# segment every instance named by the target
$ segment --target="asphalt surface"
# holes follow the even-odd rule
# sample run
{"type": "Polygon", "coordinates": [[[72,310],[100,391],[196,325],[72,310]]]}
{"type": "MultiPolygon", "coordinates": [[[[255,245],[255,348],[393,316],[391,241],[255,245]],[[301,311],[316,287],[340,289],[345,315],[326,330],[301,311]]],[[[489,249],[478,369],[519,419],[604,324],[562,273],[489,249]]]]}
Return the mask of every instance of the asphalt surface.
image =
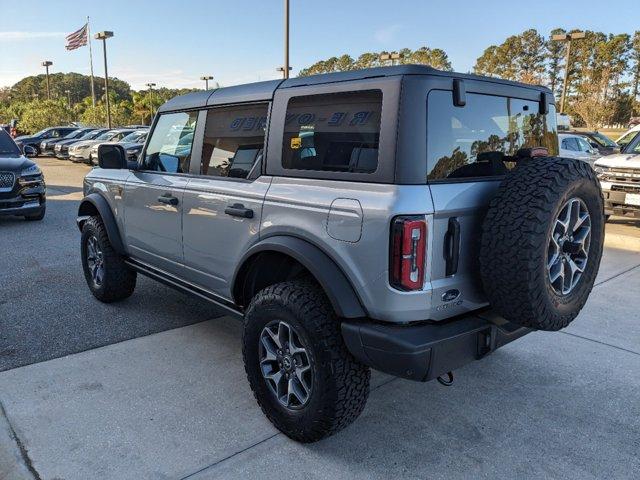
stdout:
{"type": "Polygon", "coordinates": [[[6,370],[146,335],[203,321],[220,315],[216,308],[208,303],[185,295],[139,275],[136,291],[129,299],[116,305],[103,305],[92,297],[85,283],[79,256],[79,232],[75,224],[77,208],[82,195],[82,180],[90,167],[52,158],[43,157],[37,159],[44,172],[48,190],[47,213],[42,222],[27,222],[17,217],[0,217],[0,351],[0,371],[6,370]]]}

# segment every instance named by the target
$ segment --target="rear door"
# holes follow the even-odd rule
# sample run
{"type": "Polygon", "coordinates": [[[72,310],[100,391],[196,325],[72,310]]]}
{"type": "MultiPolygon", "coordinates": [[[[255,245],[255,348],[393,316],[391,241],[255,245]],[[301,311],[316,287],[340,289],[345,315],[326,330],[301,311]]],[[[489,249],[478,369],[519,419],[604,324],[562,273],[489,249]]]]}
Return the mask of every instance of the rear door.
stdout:
{"type": "Polygon", "coordinates": [[[164,113],[158,118],[141,160],[141,168],[133,172],[127,181],[125,195],[125,237],[132,256],[163,270],[178,275],[182,273],[183,256],[182,247],[182,218],[184,189],[187,186],[192,147],[198,111],[164,113]]]}
{"type": "Polygon", "coordinates": [[[270,177],[260,176],[260,166],[264,151],[268,109],[268,102],[216,107],[201,113],[200,121],[205,122],[201,158],[192,162],[192,177],[186,187],[183,204],[183,232],[185,268],[189,269],[189,277],[202,286],[226,298],[231,298],[230,283],[241,256],[256,240],[259,234],[263,202],[271,181],[270,177]]]}
{"type": "MultiPolygon", "coordinates": [[[[555,110],[552,104],[546,116],[540,114],[538,100],[518,98],[481,93],[474,93],[467,85],[466,106],[455,106],[453,100],[453,91],[432,89],[427,96],[427,176],[434,202],[432,272],[433,290],[433,307],[450,313],[446,292],[453,289],[460,290],[461,310],[477,308],[485,302],[479,275],[479,260],[482,224],[488,205],[503,177],[515,163],[504,161],[503,154],[512,155],[519,149],[525,147],[544,146],[553,154],[557,154],[558,146],[554,120],[555,110]]],[[[539,92],[520,89],[518,93],[539,98],[539,92]]]]}

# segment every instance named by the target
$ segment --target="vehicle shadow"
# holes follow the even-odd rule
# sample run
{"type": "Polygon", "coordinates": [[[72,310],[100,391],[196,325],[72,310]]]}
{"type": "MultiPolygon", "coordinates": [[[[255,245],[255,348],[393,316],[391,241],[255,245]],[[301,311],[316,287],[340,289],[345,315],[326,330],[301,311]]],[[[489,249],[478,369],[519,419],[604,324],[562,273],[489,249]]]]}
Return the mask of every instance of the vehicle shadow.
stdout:
{"type": "Polygon", "coordinates": [[[611,216],[607,223],[608,224],[625,226],[636,227],[640,227],[640,218],[636,218],[623,216],[611,216]]]}

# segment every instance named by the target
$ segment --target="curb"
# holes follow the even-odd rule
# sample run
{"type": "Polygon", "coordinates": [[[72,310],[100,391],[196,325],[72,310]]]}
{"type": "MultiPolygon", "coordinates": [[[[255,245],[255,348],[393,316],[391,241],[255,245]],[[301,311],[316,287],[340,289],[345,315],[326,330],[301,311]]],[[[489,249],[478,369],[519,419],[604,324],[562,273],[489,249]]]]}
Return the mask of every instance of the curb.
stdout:
{"type": "Polygon", "coordinates": [[[40,478],[27,460],[26,451],[7,418],[6,413],[0,402],[0,479],[7,480],[40,480],[40,478]]]}

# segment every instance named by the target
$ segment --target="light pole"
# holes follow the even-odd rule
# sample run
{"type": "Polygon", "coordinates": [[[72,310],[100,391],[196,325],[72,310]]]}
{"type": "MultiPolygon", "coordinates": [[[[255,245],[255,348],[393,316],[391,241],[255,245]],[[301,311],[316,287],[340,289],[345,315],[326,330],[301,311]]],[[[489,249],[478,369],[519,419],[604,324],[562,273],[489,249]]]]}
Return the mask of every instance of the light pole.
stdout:
{"type": "Polygon", "coordinates": [[[201,76],[200,79],[201,80],[205,81],[205,90],[209,90],[209,85],[208,81],[213,79],[213,76],[201,76]]]}
{"type": "Polygon", "coordinates": [[[569,73],[570,67],[570,60],[571,44],[572,40],[576,40],[585,38],[585,32],[578,31],[578,32],[554,35],[552,37],[552,41],[563,41],[567,43],[565,65],[564,79],[561,100],[561,104],[560,113],[565,113],[565,103],[568,84],[569,73]]]}
{"type": "Polygon", "coordinates": [[[290,4],[289,0],[284,0],[284,20],[285,24],[284,31],[284,65],[282,69],[284,79],[288,79],[289,77],[290,66],[289,61],[289,44],[290,16],[290,4]]]}
{"type": "Polygon", "coordinates": [[[47,99],[50,100],[50,91],[49,70],[49,66],[53,65],[53,62],[49,61],[43,61],[41,66],[44,66],[46,70],[46,79],[47,95],[47,99]]]}
{"type": "Polygon", "coordinates": [[[67,89],[65,92],[67,95],[68,104],[68,108],[71,109],[71,94],[70,96],[71,91],[67,89]]]}
{"type": "Polygon", "coordinates": [[[153,88],[157,85],[154,83],[147,83],[146,86],[149,87],[149,95],[150,111],[151,113],[150,124],[153,120],[154,113],[153,104],[153,99],[152,94],[153,88]]]}
{"type": "Polygon", "coordinates": [[[110,104],[108,88],[108,78],[107,59],[106,40],[114,35],[112,31],[103,31],[95,34],[94,38],[98,40],[102,40],[103,42],[104,65],[105,75],[105,93],[107,116],[107,127],[110,128],[112,127],[111,119],[110,104]]]}

